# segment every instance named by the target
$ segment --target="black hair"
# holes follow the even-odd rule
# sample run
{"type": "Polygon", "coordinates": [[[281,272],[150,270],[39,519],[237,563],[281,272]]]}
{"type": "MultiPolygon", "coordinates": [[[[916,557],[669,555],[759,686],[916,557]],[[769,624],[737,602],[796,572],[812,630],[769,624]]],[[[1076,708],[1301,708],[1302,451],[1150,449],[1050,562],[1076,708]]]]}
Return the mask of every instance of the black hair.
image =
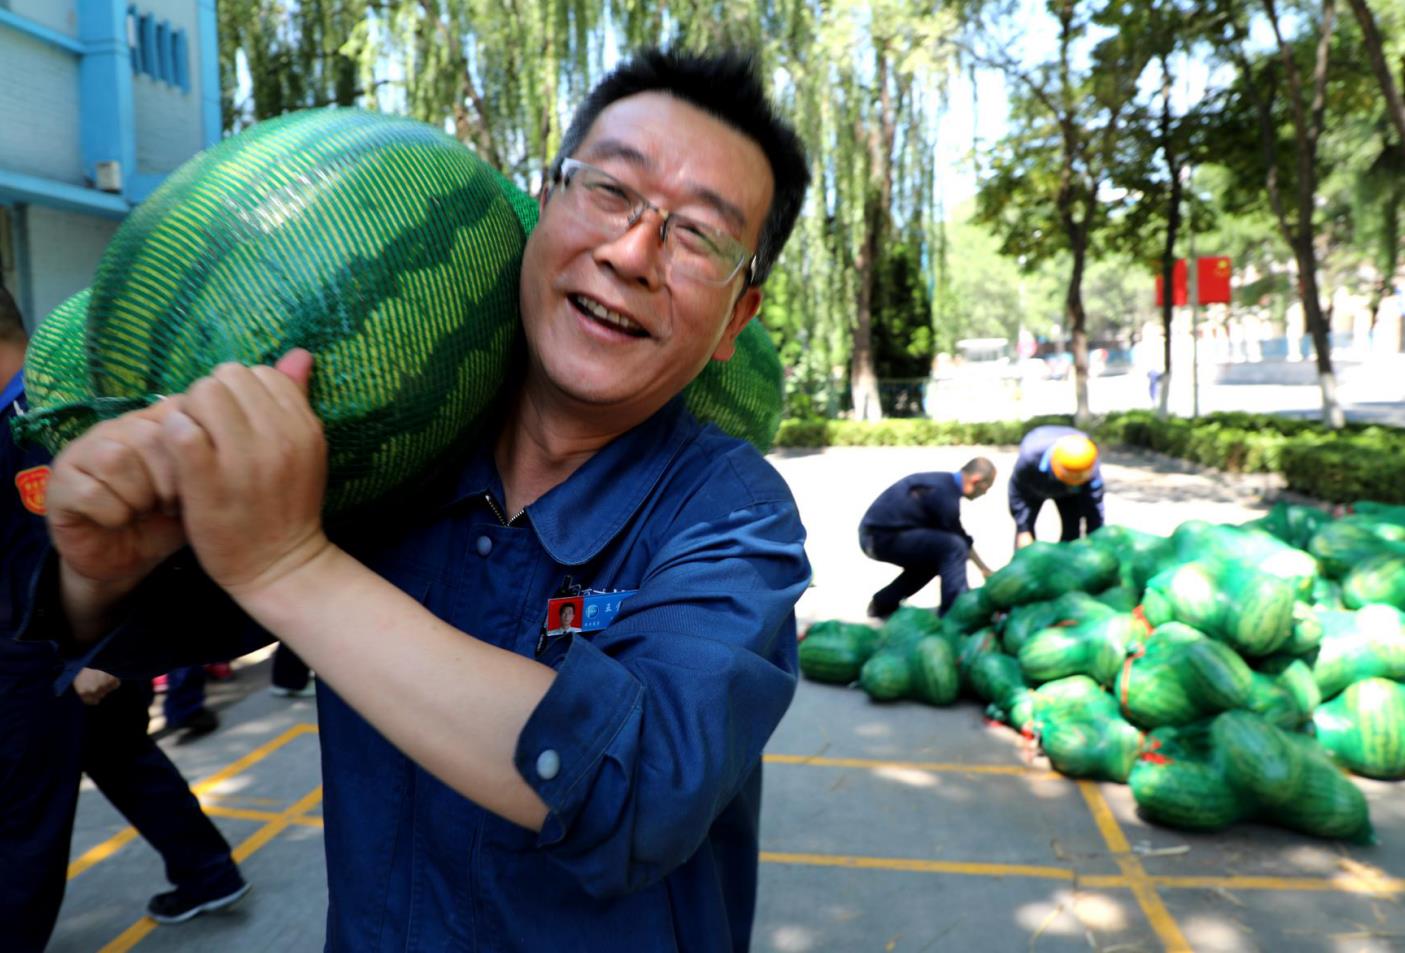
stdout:
{"type": "Polygon", "coordinates": [[[971,477],[982,481],[995,478],[996,468],[988,458],[982,457],[971,458],[962,468],[960,473],[964,476],[971,477]]]}
{"type": "Polygon", "coordinates": [[[0,285],[0,343],[16,344],[22,346],[27,343],[27,335],[20,311],[11,295],[4,287],[0,285]]]}
{"type": "Polygon", "coordinates": [[[804,147],[794,129],[777,115],[762,86],[755,57],[732,49],[704,55],[650,48],[639,51],[595,86],[575,112],[552,166],[553,176],[559,171],[561,161],[579,148],[599,114],[615,101],[644,92],[664,92],[703,110],[757,142],[768,160],[774,183],[773,198],[761,231],[754,275],[750,284],[759,285],[765,281],[794,227],[810,178],[804,147]]]}

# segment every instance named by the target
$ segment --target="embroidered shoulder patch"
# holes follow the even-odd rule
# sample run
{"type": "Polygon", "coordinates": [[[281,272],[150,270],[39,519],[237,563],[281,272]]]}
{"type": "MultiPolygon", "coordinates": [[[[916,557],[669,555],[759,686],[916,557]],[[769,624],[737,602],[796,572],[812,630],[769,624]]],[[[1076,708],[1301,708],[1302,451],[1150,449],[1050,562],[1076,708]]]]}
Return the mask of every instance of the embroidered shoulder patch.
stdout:
{"type": "Polygon", "coordinates": [[[22,505],[30,512],[43,517],[46,513],[46,498],[47,484],[50,473],[50,466],[41,465],[18,472],[14,479],[22,505]]]}

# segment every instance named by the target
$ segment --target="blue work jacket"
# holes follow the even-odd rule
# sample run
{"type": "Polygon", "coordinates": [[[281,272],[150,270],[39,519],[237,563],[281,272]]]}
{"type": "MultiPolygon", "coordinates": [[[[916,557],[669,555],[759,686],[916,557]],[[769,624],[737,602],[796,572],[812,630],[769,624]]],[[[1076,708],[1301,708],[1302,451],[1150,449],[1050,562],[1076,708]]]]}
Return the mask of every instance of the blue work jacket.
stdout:
{"type": "MultiPolygon", "coordinates": [[[[517,739],[516,768],[550,809],[541,833],[532,832],[479,808],[415,765],[319,680],[329,895],[326,948],[337,951],[711,951],[747,949],[756,899],[762,750],[794,695],[796,676],[795,603],[809,581],[803,528],[787,485],[752,447],[697,422],[677,400],[604,449],[509,522],[502,513],[503,490],[488,446],[418,495],[416,507],[338,531],[338,542],[446,622],[485,641],[553,665],[559,675],[517,739]],[[548,601],[569,585],[616,593],[608,627],[543,641],[548,601]]],[[[186,556],[133,594],[137,609],[119,629],[73,663],[131,675],[191,660],[191,627],[171,623],[208,614],[213,595],[186,556]]],[[[230,650],[227,636],[210,635],[198,655],[215,656],[230,650]]],[[[38,636],[47,624],[42,611],[29,628],[38,636]]]]}
{"type": "Polygon", "coordinates": [[[973,541],[962,525],[960,505],[964,497],[961,474],[951,472],[925,472],[910,475],[899,480],[880,494],[865,513],[860,522],[860,533],[896,532],[917,528],[937,529],[955,534],[971,545],[973,541]]]}

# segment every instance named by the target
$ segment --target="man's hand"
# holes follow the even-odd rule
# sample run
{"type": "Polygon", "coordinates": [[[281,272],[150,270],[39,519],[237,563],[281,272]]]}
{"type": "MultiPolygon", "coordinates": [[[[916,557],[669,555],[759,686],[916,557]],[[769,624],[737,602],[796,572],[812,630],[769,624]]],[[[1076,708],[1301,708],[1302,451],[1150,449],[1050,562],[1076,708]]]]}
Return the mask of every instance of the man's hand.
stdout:
{"type": "Polygon", "coordinates": [[[1032,532],[1017,532],[1014,549],[1018,550],[1033,543],[1035,538],[1032,532]]]}
{"type": "Polygon", "coordinates": [[[224,364],[188,389],[184,406],[164,419],[163,436],[174,459],[185,533],[207,575],[237,599],[249,596],[295,571],[331,548],[320,523],[326,480],[327,452],[322,426],[307,401],[307,385],[313,359],[307,351],[294,350],[273,367],[224,364]]]}
{"type": "Polygon", "coordinates": [[[83,668],[74,679],[73,688],[85,705],[96,706],[109,694],[121,685],[120,679],[105,672],[90,668],[83,668]]]}
{"type": "Polygon", "coordinates": [[[179,407],[178,397],[97,425],[69,445],[54,462],[47,489],[48,524],[53,542],[67,569],[91,584],[129,588],[185,543],[178,515],[174,461],[165,449],[161,422],[179,407]]]}

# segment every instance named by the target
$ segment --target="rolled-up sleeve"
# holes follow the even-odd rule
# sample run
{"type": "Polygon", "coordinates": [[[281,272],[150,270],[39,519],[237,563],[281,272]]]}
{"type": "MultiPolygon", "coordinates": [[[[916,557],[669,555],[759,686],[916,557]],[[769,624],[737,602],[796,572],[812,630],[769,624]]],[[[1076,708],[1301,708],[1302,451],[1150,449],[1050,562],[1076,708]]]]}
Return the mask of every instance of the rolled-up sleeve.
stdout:
{"type": "Polygon", "coordinates": [[[638,592],[626,601],[617,621],[593,638],[577,636],[560,662],[557,679],[518,736],[516,767],[550,809],[537,842],[593,895],[604,897],[634,891],[663,877],[697,851],[715,819],[736,796],[758,764],[764,746],[793,698],[796,683],[795,604],[809,580],[803,530],[791,501],[753,505],[679,529],[659,554],[638,592]]]}

